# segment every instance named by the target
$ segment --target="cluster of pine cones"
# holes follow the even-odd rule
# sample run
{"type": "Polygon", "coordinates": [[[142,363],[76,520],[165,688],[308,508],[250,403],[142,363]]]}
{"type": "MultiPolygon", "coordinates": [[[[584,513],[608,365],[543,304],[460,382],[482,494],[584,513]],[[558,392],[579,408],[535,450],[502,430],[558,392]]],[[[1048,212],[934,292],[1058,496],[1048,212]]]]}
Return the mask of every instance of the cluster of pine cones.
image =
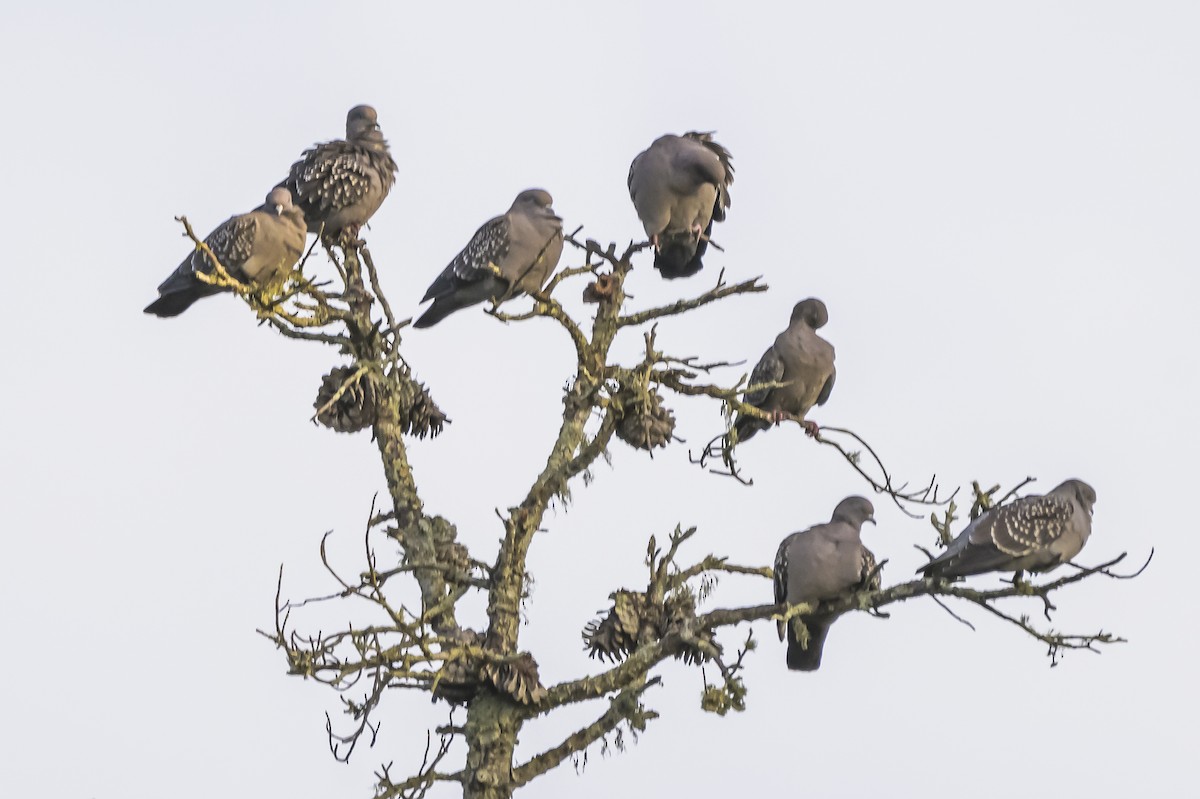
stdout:
{"type": "MultiPolygon", "coordinates": [[[[447,662],[442,668],[433,692],[435,697],[443,699],[453,704],[464,704],[470,701],[483,685],[487,685],[525,705],[535,704],[545,698],[546,690],[541,683],[536,660],[528,653],[520,653],[512,660],[504,663],[484,662],[468,657],[462,657],[447,662]]],[[[462,646],[482,646],[483,636],[474,630],[464,629],[457,632],[462,646]]]]}
{"type": "MultiPolygon", "coordinates": [[[[386,379],[369,370],[362,370],[349,365],[335,368],[323,377],[314,405],[317,421],[338,432],[352,433],[371,427],[378,418],[378,405],[382,395],[380,381],[386,379]]],[[[413,380],[406,374],[400,374],[396,391],[401,404],[399,417],[401,432],[421,438],[438,435],[449,420],[434,401],[424,385],[413,380]]]]}
{"type": "MultiPolygon", "coordinates": [[[[590,656],[613,661],[624,659],[637,649],[639,636],[644,626],[648,626],[650,634],[657,640],[676,630],[684,622],[695,617],[695,598],[689,589],[681,588],[670,593],[660,605],[651,605],[645,592],[619,590],[610,595],[614,605],[604,616],[587,624],[582,635],[590,656]]],[[[711,631],[705,630],[697,635],[698,643],[685,646],[676,656],[689,664],[702,663],[710,659],[705,649],[721,651],[711,631]]]]}

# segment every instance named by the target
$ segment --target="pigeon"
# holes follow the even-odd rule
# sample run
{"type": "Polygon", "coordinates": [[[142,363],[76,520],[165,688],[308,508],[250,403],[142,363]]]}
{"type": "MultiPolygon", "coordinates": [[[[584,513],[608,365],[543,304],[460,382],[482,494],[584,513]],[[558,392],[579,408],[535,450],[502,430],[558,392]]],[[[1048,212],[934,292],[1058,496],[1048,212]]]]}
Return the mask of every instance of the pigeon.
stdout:
{"type": "Polygon", "coordinates": [[[991,572],[1049,571],[1076,556],[1089,538],[1096,493],[1090,485],[1077,479],[1069,479],[1044,496],[1027,496],[989,510],[971,522],[940,556],[916,571],[926,577],[946,579],[991,572]]]}
{"type": "MultiPolygon", "coordinates": [[[[287,275],[300,257],[306,241],[305,219],[302,211],[293,204],[291,194],[284,188],[276,187],[267,196],[265,203],[255,210],[229,218],[206,237],[205,242],[221,264],[234,279],[265,290],[287,275]]],[[[210,273],[214,270],[206,254],[196,248],[158,288],[160,297],[145,308],[143,312],[161,317],[173,317],[182,313],[199,299],[227,290],[204,282],[197,277],[197,273],[210,273]]]]}
{"type": "Polygon", "coordinates": [[[356,238],[361,227],[366,224],[381,205],[395,182],[397,167],[379,126],[376,109],[368,105],[359,105],[349,111],[346,123],[346,138],[318,144],[304,152],[292,166],[288,176],[280,185],[290,190],[297,204],[304,212],[309,232],[320,234],[327,241],[337,240],[343,233],[356,238]]]}
{"type": "Polygon", "coordinates": [[[734,180],[730,152],[712,140],[712,133],[687,132],[682,136],[668,134],[657,139],[631,162],[627,183],[633,203],[655,250],[654,266],[664,278],[671,279],[690,276],[700,272],[714,221],[724,221],[730,203],[729,186],[734,180]]]}
{"type": "MultiPolygon", "coordinates": [[[[880,582],[875,556],[861,543],[860,534],[863,522],[875,523],[873,504],[862,496],[849,496],[837,505],[830,521],[790,535],[781,542],[774,563],[774,593],[776,604],[794,605],[832,599],[855,589],[878,590],[880,582]]],[[[816,613],[801,618],[808,631],[807,647],[800,642],[793,625],[778,622],[779,640],[788,640],[787,665],[790,670],[815,671],[820,667],[824,642],[836,615],[816,613]]]]}
{"type": "Polygon", "coordinates": [[[541,289],[557,265],[563,249],[562,220],[553,212],[551,195],[543,189],[530,189],[519,193],[507,212],[488,221],[477,230],[470,241],[433,282],[421,302],[433,300],[432,304],[414,324],[416,328],[428,328],[455,311],[492,299],[498,300],[541,289]]]}
{"type": "MultiPolygon", "coordinates": [[[[819,299],[809,298],[794,306],[788,328],[777,336],[774,343],[763,355],[750,375],[750,385],[759,387],[746,393],[744,399],[746,403],[772,414],[776,423],[790,417],[801,423],[810,435],[817,435],[817,425],[804,419],[805,414],[815,405],[824,405],[831,393],[835,381],[834,348],[815,332],[829,321],[825,304],[819,299]],[[774,387],[761,387],[773,383],[784,384],[774,387]]],[[[771,422],[745,414],[737,416],[734,426],[738,441],[745,441],[759,431],[771,427],[771,422]]]]}

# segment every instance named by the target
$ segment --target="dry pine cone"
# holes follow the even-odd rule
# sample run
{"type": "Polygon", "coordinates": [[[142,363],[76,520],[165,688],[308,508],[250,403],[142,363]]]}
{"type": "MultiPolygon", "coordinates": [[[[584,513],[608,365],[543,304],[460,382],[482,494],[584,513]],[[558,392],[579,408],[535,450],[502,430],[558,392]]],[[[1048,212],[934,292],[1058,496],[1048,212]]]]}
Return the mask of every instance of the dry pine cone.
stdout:
{"type": "Polygon", "coordinates": [[[445,423],[449,421],[447,417],[439,408],[424,385],[413,381],[412,385],[415,389],[415,395],[410,405],[401,413],[401,428],[403,433],[414,435],[420,438],[436,436],[442,432],[445,423]]]}
{"type": "MultiPolygon", "coordinates": [[[[445,700],[452,704],[464,704],[474,698],[479,688],[478,661],[464,657],[460,657],[443,664],[433,691],[434,696],[445,700]]],[[[483,639],[476,631],[468,629],[458,631],[458,638],[463,647],[476,645],[483,639]]]]}
{"type": "MultiPolygon", "coordinates": [[[[590,656],[615,661],[623,659],[636,650],[639,635],[643,625],[650,625],[655,638],[662,638],[695,616],[695,601],[691,591],[684,588],[673,592],[665,598],[663,607],[649,608],[645,593],[623,590],[617,591],[610,595],[614,605],[603,618],[588,623],[582,634],[590,656]]],[[[706,662],[710,657],[698,645],[686,645],[676,656],[689,664],[706,662]]],[[[720,651],[711,631],[704,630],[696,634],[698,641],[720,651]]]]}
{"type": "Polygon", "coordinates": [[[649,390],[640,396],[627,394],[622,416],[615,432],[618,437],[634,448],[650,451],[656,447],[665,447],[673,438],[675,420],[672,412],[664,406],[660,395],[655,390],[649,390]]]}
{"type": "Polygon", "coordinates": [[[376,420],[376,394],[374,380],[369,371],[358,374],[359,369],[353,366],[340,366],[323,377],[314,405],[317,412],[315,417],[318,422],[338,432],[351,433],[370,427],[376,420]]]}
{"type": "Polygon", "coordinates": [[[500,664],[496,663],[486,663],[481,670],[481,677],[502,693],[506,694],[521,704],[535,704],[545,698],[546,690],[541,684],[537,663],[529,653],[520,653],[513,662],[500,664]]]}
{"type": "Polygon", "coordinates": [[[591,621],[584,627],[583,638],[590,656],[613,661],[622,659],[635,650],[646,603],[645,594],[626,590],[620,590],[610,595],[614,606],[602,619],[591,621]]]}

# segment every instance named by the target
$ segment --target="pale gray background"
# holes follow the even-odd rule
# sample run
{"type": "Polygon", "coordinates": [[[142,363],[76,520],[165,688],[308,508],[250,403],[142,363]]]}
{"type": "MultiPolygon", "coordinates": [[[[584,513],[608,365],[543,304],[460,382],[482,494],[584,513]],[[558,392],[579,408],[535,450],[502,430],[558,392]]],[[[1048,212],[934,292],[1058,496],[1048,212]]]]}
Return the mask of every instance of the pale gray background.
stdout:
{"type": "MultiPolygon", "coordinates": [[[[1038,643],[968,607],[974,635],[926,600],[897,607],[887,623],[856,615],[834,629],[820,673],[788,674],[770,624],[757,624],[747,712],[722,719],[699,711],[700,674],[671,665],[647,701],[665,715],[624,755],[592,759],[583,779],[567,765],[523,794],[532,797],[635,795],[1125,796],[1187,793],[1195,747],[1196,345],[1200,10],[1192,3],[749,3],[385,3],[23,4],[4,13],[0,184],[5,266],[0,694],[0,794],[9,797],[368,797],[378,763],[415,768],[426,726],[445,720],[444,707],[412,694],[389,694],[379,743],[342,767],[327,754],[322,712],[339,710],[332,691],[294,677],[255,628],[270,626],[276,569],[286,562],[285,594],[295,598],[331,588],[316,559],[321,533],[334,529],[333,557],[350,574],[361,566],[361,527],[382,477],[368,436],[338,436],[307,423],[316,386],[335,355],[270,334],[231,298],[210,299],[173,322],[140,313],[188,248],[172,216],[186,212],[202,231],[255,205],[305,146],[340,135],[348,107],[373,102],[402,170],[368,237],[393,302],[404,314],[477,226],[529,186],[548,187],[568,225],[623,243],[642,234],[623,183],[630,158],[662,132],[715,129],[736,158],[733,206],[701,277],[665,285],[642,259],[629,284],[638,307],[706,290],[724,265],[733,280],[764,273],[773,289],[661,325],[660,343],[675,354],[754,360],[784,324],[794,301],[813,294],[828,302],[840,376],[831,402],[812,418],[861,431],[902,477],[946,482],[1088,479],[1100,495],[1085,562],[1158,548],[1152,568],[1137,582],[1090,581],[1058,596],[1056,625],[1074,631],[1114,630],[1131,640],[1100,655],[1072,654],[1052,671],[1038,643]]],[[[588,671],[578,632],[615,587],[641,585],[645,540],[682,522],[703,528],[691,552],[766,564],[783,534],[826,519],[836,500],[867,488],[835,454],[789,427],[759,437],[741,454],[754,488],[698,471],[679,445],[651,460],[620,445],[568,511],[550,516],[530,560],[538,581],[523,636],[549,683],[588,671]]],[[[567,339],[547,320],[505,327],[475,310],[405,337],[404,353],[455,421],[442,438],[410,447],[428,509],[453,517],[465,542],[490,559],[500,530],[492,509],[515,503],[544,460],[572,364],[567,339]]],[[[884,580],[906,580],[933,532],[880,501],[880,526],[866,540],[889,564],[884,580]]],[[[681,432],[694,446],[720,430],[715,405],[675,401],[681,432]]],[[[520,752],[533,755],[603,707],[528,725],[520,752]]],[[[724,579],[716,601],[753,604],[770,598],[767,582],[724,579]]],[[[372,620],[367,608],[343,605],[313,612],[311,628],[372,620]]]]}

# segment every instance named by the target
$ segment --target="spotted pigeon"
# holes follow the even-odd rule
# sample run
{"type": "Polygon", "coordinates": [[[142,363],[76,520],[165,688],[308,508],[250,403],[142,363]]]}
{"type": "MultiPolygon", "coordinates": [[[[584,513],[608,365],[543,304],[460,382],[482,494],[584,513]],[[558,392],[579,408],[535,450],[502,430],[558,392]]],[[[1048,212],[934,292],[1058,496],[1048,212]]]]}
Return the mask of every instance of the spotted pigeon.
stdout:
{"type": "Polygon", "coordinates": [[[1062,483],[1046,495],[1024,497],[987,511],[970,523],[939,557],[917,570],[927,577],[949,579],[988,572],[1049,571],[1078,555],[1090,535],[1093,507],[1096,501],[1095,489],[1083,481],[1072,479],[1062,483]]]}
{"type": "Polygon", "coordinates": [[[700,270],[714,221],[724,221],[730,203],[729,186],[734,180],[730,152],[712,140],[712,133],[687,132],[683,136],[663,135],[632,161],[626,183],[634,205],[655,250],[654,266],[667,279],[692,276],[700,270]]]}
{"type": "MultiPolygon", "coordinates": [[[[794,605],[829,600],[856,589],[878,590],[880,582],[875,556],[861,543],[860,532],[864,522],[875,523],[873,506],[870,501],[860,496],[849,496],[837,505],[830,521],[790,535],[779,545],[774,564],[774,593],[776,604],[794,605]]],[[[809,633],[806,644],[801,642],[794,625],[778,622],[779,640],[788,640],[787,665],[790,670],[813,671],[819,669],[824,643],[830,627],[838,616],[827,613],[814,613],[800,618],[809,633]]]]}
{"type": "MultiPolygon", "coordinates": [[[[801,422],[810,434],[816,434],[817,426],[804,420],[804,416],[814,405],[822,405],[828,400],[835,381],[834,347],[814,332],[828,322],[828,312],[822,300],[809,298],[794,306],[788,328],[779,334],[750,374],[750,386],[754,389],[745,393],[744,402],[772,414],[776,422],[791,418],[801,422]]],[[[771,422],[747,415],[739,415],[734,424],[738,441],[746,441],[758,431],[770,428],[771,422]]]]}
{"type": "Polygon", "coordinates": [[[367,105],[359,105],[349,111],[346,123],[346,138],[318,144],[304,152],[299,160],[292,165],[289,175],[281,185],[290,190],[306,217],[309,232],[319,233],[327,240],[335,240],[342,234],[357,237],[359,230],[379,208],[394,184],[397,168],[379,126],[376,109],[367,105]]]}
{"type": "MultiPolygon", "coordinates": [[[[275,187],[268,195],[264,204],[255,210],[229,218],[209,234],[205,241],[222,266],[237,280],[263,290],[286,277],[299,258],[306,241],[304,214],[293,204],[291,194],[285,188],[275,187]]],[[[207,256],[198,249],[192,252],[158,288],[160,297],[143,310],[147,313],[162,317],[176,317],[198,300],[225,290],[199,280],[196,273],[211,273],[214,269],[207,256]]]]}
{"type": "Polygon", "coordinates": [[[563,249],[562,220],[553,212],[551,195],[542,189],[529,189],[520,193],[506,213],[490,220],[480,227],[469,242],[429,287],[421,302],[434,301],[413,326],[419,328],[430,327],[455,311],[489,300],[540,290],[556,267],[563,249]]]}

